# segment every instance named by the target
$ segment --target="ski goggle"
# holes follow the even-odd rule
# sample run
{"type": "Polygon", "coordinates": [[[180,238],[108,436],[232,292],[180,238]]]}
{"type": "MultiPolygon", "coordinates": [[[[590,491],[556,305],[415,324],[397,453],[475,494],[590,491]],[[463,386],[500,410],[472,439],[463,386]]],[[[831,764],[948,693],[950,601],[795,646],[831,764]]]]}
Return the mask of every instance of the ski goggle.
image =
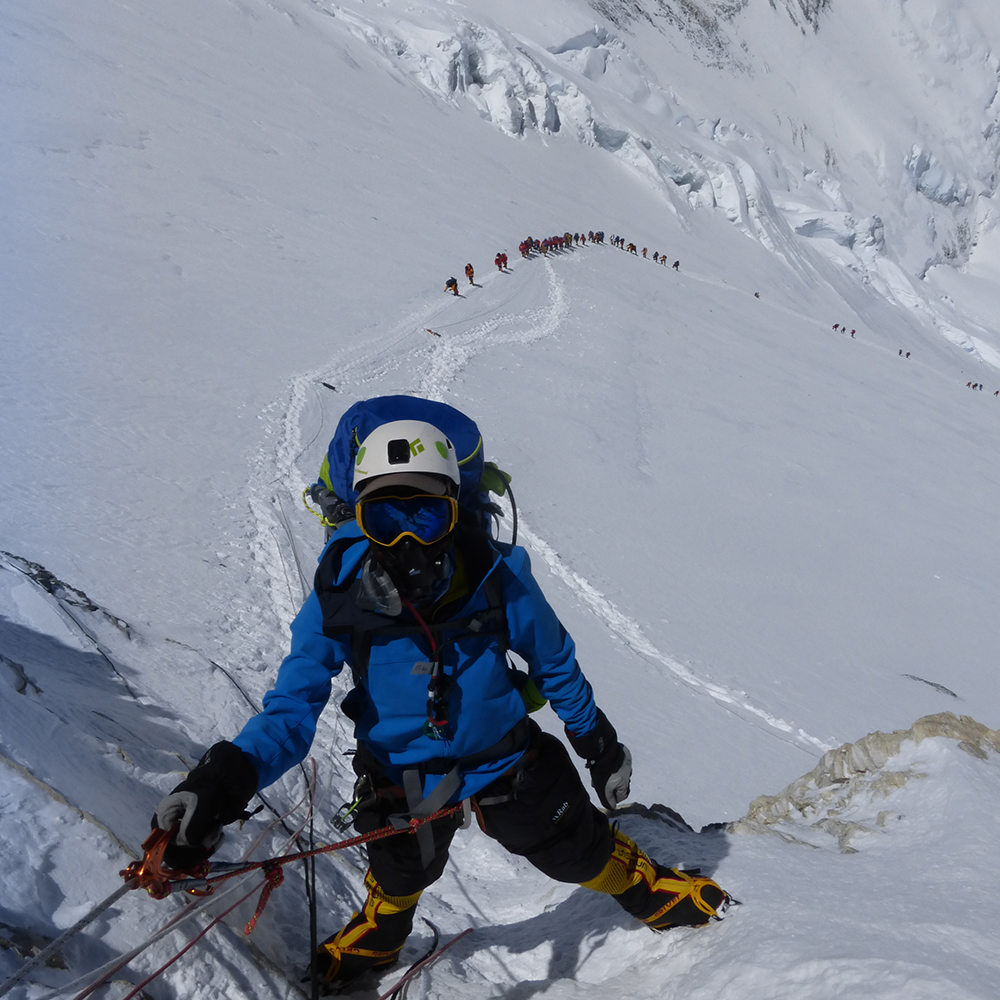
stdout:
{"type": "Polygon", "coordinates": [[[405,537],[410,537],[424,545],[431,545],[441,540],[453,530],[458,521],[458,503],[452,497],[421,494],[409,497],[381,496],[359,499],[356,505],[357,521],[364,535],[381,546],[391,547],[405,537]]]}

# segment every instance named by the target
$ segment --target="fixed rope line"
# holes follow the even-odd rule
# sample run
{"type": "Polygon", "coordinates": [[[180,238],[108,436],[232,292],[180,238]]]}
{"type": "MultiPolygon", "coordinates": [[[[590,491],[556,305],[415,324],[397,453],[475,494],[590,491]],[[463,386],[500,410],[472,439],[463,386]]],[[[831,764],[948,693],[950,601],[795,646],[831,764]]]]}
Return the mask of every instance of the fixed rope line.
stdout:
{"type": "MultiPolygon", "coordinates": [[[[144,857],[120,872],[126,883],[71,927],[0,986],[0,997],[6,994],[32,970],[47,960],[62,944],[89,924],[130,890],[144,888],[153,898],[164,899],[176,888],[197,896],[209,896],[223,882],[260,870],[265,877],[257,907],[243,933],[249,935],[263,911],[273,890],[282,882],[284,865],[404,833],[414,833],[425,824],[459,813],[464,806],[458,804],[443,808],[425,817],[397,820],[398,825],[391,825],[324,846],[255,862],[203,864],[203,876],[191,870],[162,870],[163,853],[177,830],[154,830],[143,844],[144,857]]],[[[82,1000],[107,979],[108,975],[123,967],[140,951],[141,947],[118,961],[110,963],[101,976],[73,1000],[82,1000]]],[[[257,891],[260,883],[229,908],[194,938],[199,939],[225,916],[257,891]]],[[[193,942],[149,979],[154,978],[189,949],[193,942]]],[[[176,921],[190,914],[182,914],[170,921],[161,933],[167,933],[176,921]]],[[[75,987],[75,983],[49,994],[55,997],[75,987]]]]}
{"type": "MultiPolygon", "coordinates": [[[[52,1000],[56,997],[75,992],[83,987],[83,993],[76,995],[73,1000],[88,996],[117,972],[121,970],[146,949],[212,903],[243,888],[239,882],[235,882],[217,896],[202,895],[201,901],[190,900],[188,905],[142,943],[88,974],[47,994],[44,1000],[52,1000]]],[[[280,823],[290,836],[285,847],[296,842],[302,827],[295,831],[289,831],[283,821],[306,800],[310,798],[310,815],[312,808],[312,797],[315,785],[315,781],[308,787],[302,798],[283,815],[277,815],[259,836],[250,849],[256,849],[270,829],[280,823]]],[[[127,880],[125,885],[109,898],[98,906],[53,944],[57,945],[81,929],[108,906],[110,902],[129,890],[138,887],[138,881],[127,880]]],[[[257,882],[244,898],[248,898],[266,883],[257,882]]],[[[33,964],[18,972],[27,973],[33,964]]]]}
{"type": "MultiPolygon", "coordinates": [[[[427,816],[400,820],[400,826],[391,825],[331,844],[257,862],[226,864],[224,871],[217,875],[191,878],[183,871],[175,873],[185,877],[178,879],[162,870],[163,853],[177,830],[154,830],[143,844],[144,856],[141,862],[135,862],[120,873],[127,883],[122,889],[143,888],[154,898],[165,898],[175,887],[202,897],[211,894],[216,886],[227,880],[256,871],[263,871],[265,879],[255,912],[244,928],[244,936],[251,933],[263,911],[273,890],[283,883],[283,865],[405,833],[414,833],[425,824],[461,812],[462,804],[443,808],[427,816]]],[[[181,957],[202,937],[225,916],[256,892],[256,886],[216,918],[178,953],[131,992],[126,999],[133,997],[146,985],[181,957]]],[[[96,983],[73,999],[84,1000],[100,983],[96,983]]]]}
{"type": "Polygon", "coordinates": [[[277,877],[271,873],[284,866],[297,861],[405,833],[413,833],[425,824],[456,814],[464,808],[461,804],[443,808],[424,817],[417,817],[401,821],[399,826],[390,825],[341,841],[308,850],[259,861],[230,864],[219,863],[201,871],[195,870],[163,872],[161,865],[164,852],[173,835],[172,831],[154,830],[142,845],[145,853],[142,861],[134,862],[120,873],[127,882],[134,883],[133,887],[145,889],[153,898],[165,898],[175,888],[198,895],[210,894],[215,886],[228,879],[254,871],[263,869],[270,877],[269,882],[277,877]],[[212,875],[213,870],[219,873],[212,875]]]}
{"type": "Polygon", "coordinates": [[[68,940],[89,924],[130,890],[138,887],[138,883],[129,880],[72,926],[27,962],[0,986],[0,998],[6,994],[33,969],[45,963],[68,940]]]}

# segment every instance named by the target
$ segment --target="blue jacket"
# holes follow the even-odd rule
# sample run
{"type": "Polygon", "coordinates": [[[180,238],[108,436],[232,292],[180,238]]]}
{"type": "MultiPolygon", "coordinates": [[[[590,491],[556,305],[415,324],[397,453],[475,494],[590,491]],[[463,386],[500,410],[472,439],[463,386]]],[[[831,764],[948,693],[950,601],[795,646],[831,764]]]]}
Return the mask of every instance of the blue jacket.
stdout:
{"type": "MultiPolygon", "coordinates": [[[[468,757],[496,745],[527,713],[522,699],[508,676],[504,651],[496,634],[479,634],[462,627],[442,635],[445,671],[455,684],[448,697],[450,726],[446,740],[426,736],[428,676],[414,670],[414,665],[431,657],[430,641],[421,632],[372,636],[368,669],[355,677],[356,689],[348,698],[354,704],[355,737],[366,745],[394,782],[401,783],[403,770],[434,759],[468,757]]],[[[316,723],[331,694],[331,681],[352,659],[351,636],[330,619],[329,602],[321,597],[331,588],[355,587],[369,544],[353,522],[338,529],[320,559],[317,587],[325,576],[319,596],[315,588],[291,625],[292,648],[280,667],[274,688],[264,696],[264,712],[250,719],[234,742],[254,760],[263,789],[305,758],[314,737],[316,723]]],[[[490,542],[491,572],[498,568],[510,648],[528,663],[530,677],[573,735],[582,736],[592,731],[598,718],[592,690],[575,659],[575,645],[545,599],[531,573],[525,550],[490,542]]],[[[458,801],[481,790],[513,764],[524,749],[464,770],[462,785],[449,801],[458,801]]],[[[484,588],[487,572],[466,601],[447,621],[459,622],[490,607],[484,588]]],[[[424,778],[424,792],[427,796],[442,778],[436,773],[424,778]]],[[[396,619],[378,615],[388,627],[397,624],[396,619]]]]}

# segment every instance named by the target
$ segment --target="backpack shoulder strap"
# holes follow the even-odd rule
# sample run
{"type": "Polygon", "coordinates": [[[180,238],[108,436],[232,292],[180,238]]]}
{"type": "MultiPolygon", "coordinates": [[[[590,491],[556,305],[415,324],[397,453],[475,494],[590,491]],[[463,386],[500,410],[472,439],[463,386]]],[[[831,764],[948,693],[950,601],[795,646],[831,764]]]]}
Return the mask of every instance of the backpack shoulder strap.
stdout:
{"type": "Polygon", "coordinates": [[[343,560],[348,548],[365,540],[354,537],[340,537],[335,535],[322,556],[314,580],[314,589],[322,614],[322,628],[325,635],[332,638],[346,636],[379,627],[384,621],[383,616],[358,606],[357,598],[361,585],[359,574],[350,574],[341,582],[343,560]]]}
{"type": "Polygon", "coordinates": [[[483,582],[483,590],[487,600],[487,615],[493,630],[498,637],[501,655],[505,656],[510,647],[509,634],[501,577],[502,559],[483,582]]]}
{"type": "Polygon", "coordinates": [[[351,637],[351,650],[352,660],[351,665],[353,682],[356,688],[367,674],[370,660],[373,630],[355,631],[351,637]]]}

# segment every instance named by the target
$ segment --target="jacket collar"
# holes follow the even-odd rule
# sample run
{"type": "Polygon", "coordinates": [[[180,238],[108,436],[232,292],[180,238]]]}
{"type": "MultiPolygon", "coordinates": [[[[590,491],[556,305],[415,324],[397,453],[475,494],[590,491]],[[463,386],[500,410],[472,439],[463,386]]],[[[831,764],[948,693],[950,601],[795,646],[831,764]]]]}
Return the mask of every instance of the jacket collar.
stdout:
{"type": "MultiPolygon", "coordinates": [[[[398,620],[357,606],[361,587],[361,569],[371,544],[354,522],[338,527],[321,555],[314,582],[314,588],[323,612],[323,629],[327,634],[360,631],[402,623],[398,620]]],[[[487,534],[462,519],[456,529],[456,547],[461,550],[467,584],[462,592],[433,610],[428,620],[437,624],[462,618],[473,612],[483,590],[483,584],[503,557],[487,534]]]]}

